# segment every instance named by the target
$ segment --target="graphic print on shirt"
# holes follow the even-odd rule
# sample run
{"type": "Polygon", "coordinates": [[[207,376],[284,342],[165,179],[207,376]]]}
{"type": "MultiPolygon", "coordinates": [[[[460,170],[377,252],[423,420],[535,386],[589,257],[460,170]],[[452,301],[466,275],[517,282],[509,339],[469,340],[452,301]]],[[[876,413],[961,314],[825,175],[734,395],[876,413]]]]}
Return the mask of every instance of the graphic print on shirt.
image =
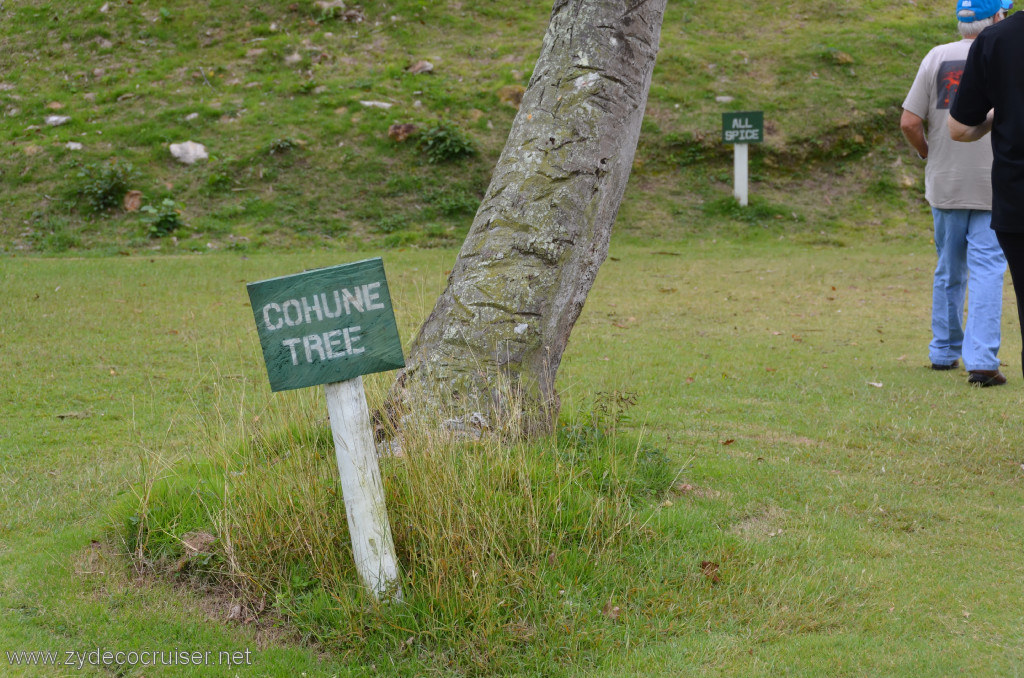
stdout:
{"type": "Polygon", "coordinates": [[[945,61],[941,63],[938,72],[936,98],[936,108],[940,110],[945,110],[950,108],[953,99],[957,91],[966,64],[966,60],[959,60],[957,61],[945,61]]]}

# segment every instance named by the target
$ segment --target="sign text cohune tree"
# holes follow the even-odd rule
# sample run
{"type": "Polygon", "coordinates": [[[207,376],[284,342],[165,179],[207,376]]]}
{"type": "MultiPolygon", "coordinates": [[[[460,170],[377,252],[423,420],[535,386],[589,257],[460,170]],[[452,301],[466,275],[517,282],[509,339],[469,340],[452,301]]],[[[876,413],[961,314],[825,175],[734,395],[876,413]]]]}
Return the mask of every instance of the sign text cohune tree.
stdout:
{"type": "Polygon", "coordinates": [[[611,232],[632,165],[655,61],[666,0],[556,0],[536,67],[485,196],[449,278],[448,285],[414,342],[405,368],[391,391],[391,405],[399,416],[425,417],[428,422],[451,421],[489,425],[514,417],[527,435],[549,430],[559,410],[554,378],[570,334],[608,249],[611,232]],[[510,412],[512,394],[522,399],[522,414],[510,412]]]}

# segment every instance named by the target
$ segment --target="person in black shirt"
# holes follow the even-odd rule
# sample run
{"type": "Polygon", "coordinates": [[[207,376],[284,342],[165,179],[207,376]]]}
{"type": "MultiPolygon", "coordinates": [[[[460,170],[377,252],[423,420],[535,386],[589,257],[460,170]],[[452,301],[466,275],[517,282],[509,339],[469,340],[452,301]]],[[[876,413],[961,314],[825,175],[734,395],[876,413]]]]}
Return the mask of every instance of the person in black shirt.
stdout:
{"type": "MultiPolygon", "coordinates": [[[[1024,15],[1017,13],[982,31],[971,46],[963,74],[951,107],[948,122],[951,137],[957,141],[976,141],[990,132],[993,152],[992,183],[993,196],[992,225],[1005,255],[1014,285],[1022,336],[1024,341],[1024,215],[1024,73],[1020,66],[1024,61],[1024,15]]],[[[972,0],[972,4],[979,7],[991,4],[1002,4],[997,0],[972,0]]],[[[1022,353],[1022,373],[1024,373],[1024,353],[1022,353]]]]}

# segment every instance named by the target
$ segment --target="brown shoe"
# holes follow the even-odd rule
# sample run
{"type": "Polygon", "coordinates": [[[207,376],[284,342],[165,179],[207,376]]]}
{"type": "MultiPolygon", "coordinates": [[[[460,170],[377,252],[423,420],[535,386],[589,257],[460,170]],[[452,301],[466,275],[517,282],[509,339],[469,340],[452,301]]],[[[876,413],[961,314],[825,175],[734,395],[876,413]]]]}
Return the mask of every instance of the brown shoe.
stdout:
{"type": "Polygon", "coordinates": [[[1005,384],[1007,381],[1006,377],[997,370],[971,370],[968,383],[973,385],[977,385],[984,387],[996,386],[1005,384]]]}

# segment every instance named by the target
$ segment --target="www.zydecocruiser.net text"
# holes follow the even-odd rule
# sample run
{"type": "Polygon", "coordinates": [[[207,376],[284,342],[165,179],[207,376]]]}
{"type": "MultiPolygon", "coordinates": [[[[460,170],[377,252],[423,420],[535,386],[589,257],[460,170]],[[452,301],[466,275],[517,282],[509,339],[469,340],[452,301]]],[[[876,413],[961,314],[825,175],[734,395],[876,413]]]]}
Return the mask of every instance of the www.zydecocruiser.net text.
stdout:
{"type": "Polygon", "coordinates": [[[229,651],[191,650],[108,650],[104,648],[97,648],[86,651],[65,650],[59,651],[5,651],[8,666],[33,666],[68,667],[82,669],[89,667],[207,666],[245,666],[252,665],[252,654],[249,649],[229,651]]]}

